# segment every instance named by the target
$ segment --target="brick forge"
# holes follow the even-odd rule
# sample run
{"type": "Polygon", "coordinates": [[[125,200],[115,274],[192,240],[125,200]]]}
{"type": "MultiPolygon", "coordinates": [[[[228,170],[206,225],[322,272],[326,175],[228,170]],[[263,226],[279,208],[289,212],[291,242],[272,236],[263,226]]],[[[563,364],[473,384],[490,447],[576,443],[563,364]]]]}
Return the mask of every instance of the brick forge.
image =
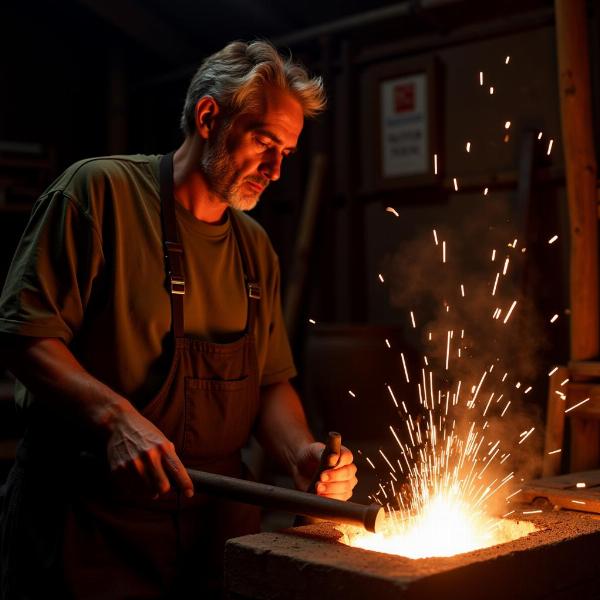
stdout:
{"type": "MultiPolygon", "coordinates": [[[[537,532],[507,543],[447,558],[411,559],[349,547],[338,541],[340,534],[332,523],[322,523],[271,533],[264,533],[236,538],[228,542],[225,551],[225,586],[230,600],[254,599],[401,600],[435,600],[439,599],[482,600],[515,600],[519,599],[570,600],[600,599],[600,516],[570,511],[548,511],[526,516],[538,528],[537,532]]],[[[523,510],[532,509],[528,504],[523,510]]]]}

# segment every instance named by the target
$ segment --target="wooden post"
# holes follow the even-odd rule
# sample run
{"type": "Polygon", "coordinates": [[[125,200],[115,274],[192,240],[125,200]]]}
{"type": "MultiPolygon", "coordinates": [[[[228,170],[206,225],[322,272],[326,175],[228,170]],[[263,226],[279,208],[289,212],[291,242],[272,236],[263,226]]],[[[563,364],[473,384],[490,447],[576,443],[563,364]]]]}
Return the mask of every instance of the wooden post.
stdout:
{"type": "Polygon", "coordinates": [[[569,370],[565,367],[559,367],[551,376],[549,382],[545,437],[542,474],[543,477],[554,476],[560,474],[561,460],[561,455],[563,451],[564,429],[565,414],[566,402],[554,392],[567,389],[559,384],[569,377],[569,370]],[[560,448],[561,453],[548,454],[560,448]]]}
{"type": "Polygon", "coordinates": [[[596,206],[596,163],[592,135],[592,119],[586,5],[586,0],[555,0],[562,130],[570,221],[571,250],[570,263],[571,355],[571,360],[582,360],[596,357],[599,350],[597,235],[598,220],[596,206]]]}
{"type": "MultiPolygon", "coordinates": [[[[598,218],[596,204],[596,163],[592,135],[592,117],[586,7],[586,0],[555,0],[561,118],[570,223],[570,305],[571,315],[570,348],[571,360],[584,360],[596,357],[599,350],[599,327],[597,243],[598,218]]],[[[576,470],[599,462],[598,436],[599,422],[589,422],[584,425],[576,416],[572,418],[571,469],[576,470]]]]}

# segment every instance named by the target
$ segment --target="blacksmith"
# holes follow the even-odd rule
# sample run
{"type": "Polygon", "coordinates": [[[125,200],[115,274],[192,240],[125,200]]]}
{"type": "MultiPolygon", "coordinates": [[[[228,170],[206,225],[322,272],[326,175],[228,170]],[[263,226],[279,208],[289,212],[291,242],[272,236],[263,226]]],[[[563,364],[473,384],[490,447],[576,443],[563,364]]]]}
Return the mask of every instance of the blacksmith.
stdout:
{"type": "MultiPolygon", "coordinates": [[[[17,378],[16,398],[28,427],[4,491],[1,526],[2,598],[120,598],[203,597],[218,588],[223,545],[226,538],[258,530],[257,511],[195,492],[185,467],[238,477],[247,476],[239,453],[252,434],[285,466],[299,489],[306,488],[322,449],[309,432],[299,398],[288,380],[296,374],[281,314],[278,260],[264,230],[244,212],[254,208],[266,186],[279,179],[284,159],[295,151],[305,118],[316,115],[325,105],[322,80],[310,77],[303,67],[280,55],[268,42],[234,42],[202,62],[189,87],[181,120],[184,141],[174,153],[161,156],[131,155],[83,160],[70,167],[39,197],[18,247],[0,301],[0,335],[5,360],[17,378]]],[[[331,498],[348,499],[357,481],[350,451],[344,448],[338,466],[323,473],[316,492],[331,498]]]]}

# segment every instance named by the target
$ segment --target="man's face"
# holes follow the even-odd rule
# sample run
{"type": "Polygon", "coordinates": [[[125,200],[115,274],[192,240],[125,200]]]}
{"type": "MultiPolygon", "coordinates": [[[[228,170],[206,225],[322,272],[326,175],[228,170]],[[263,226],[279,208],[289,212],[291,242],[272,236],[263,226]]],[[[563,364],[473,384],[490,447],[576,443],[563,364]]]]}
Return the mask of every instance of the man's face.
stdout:
{"type": "Polygon", "coordinates": [[[270,182],[279,179],[282,160],[294,151],[303,126],[303,112],[300,103],[289,93],[273,88],[264,89],[260,111],[238,114],[225,126],[221,125],[215,132],[214,139],[208,139],[205,153],[202,160],[203,171],[210,190],[224,202],[237,209],[248,211],[256,205],[262,192],[270,182]]]}

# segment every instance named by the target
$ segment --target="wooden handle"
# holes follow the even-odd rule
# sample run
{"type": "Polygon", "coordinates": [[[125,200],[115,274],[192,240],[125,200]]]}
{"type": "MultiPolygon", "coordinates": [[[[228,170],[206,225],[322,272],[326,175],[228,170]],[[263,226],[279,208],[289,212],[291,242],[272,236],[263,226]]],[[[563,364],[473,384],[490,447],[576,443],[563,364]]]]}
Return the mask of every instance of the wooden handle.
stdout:
{"type": "Polygon", "coordinates": [[[316,486],[320,479],[321,474],[326,470],[338,464],[341,454],[341,434],[337,432],[329,432],[328,439],[320,459],[320,463],[306,492],[312,493],[316,493],[316,486]],[[336,461],[334,465],[330,464],[332,463],[331,459],[332,455],[336,457],[336,461]]]}

